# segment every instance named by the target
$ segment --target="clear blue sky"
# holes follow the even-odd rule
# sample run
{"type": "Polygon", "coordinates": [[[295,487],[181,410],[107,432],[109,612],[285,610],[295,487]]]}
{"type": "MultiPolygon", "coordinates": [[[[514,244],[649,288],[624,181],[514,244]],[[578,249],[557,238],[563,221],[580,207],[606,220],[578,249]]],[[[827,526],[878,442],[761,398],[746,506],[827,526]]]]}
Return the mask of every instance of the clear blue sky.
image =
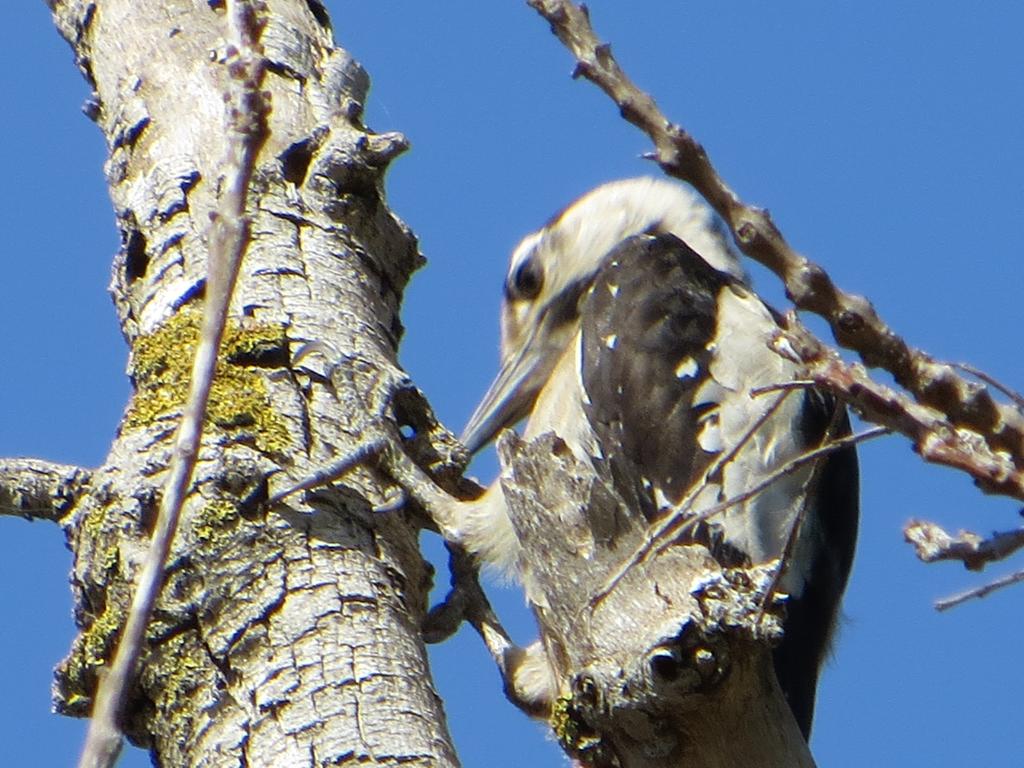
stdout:
{"type": "MultiPolygon", "coordinates": [[[[842,286],[868,295],[896,330],[941,358],[969,362],[1024,389],[1020,333],[1024,325],[1024,44],[1024,7],[1019,0],[837,3],[690,0],[591,0],[592,20],[634,78],[654,94],[668,114],[700,137],[729,183],[747,200],[769,207],[792,244],[826,265],[842,286]]],[[[402,360],[443,418],[457,432],[497,367],[497,302],[507,254],[519,238],[581,192],[605,180],[656,171],[637,158],[649,145],[590,84],[570,80],[571,61],[540,19],[519,0],[429,3],[328,1],[338,41],[364,63],[374,82],[367,118],[374,130],[403,130],[414,149],[394,164],[388,180],[389,203],[415,230],[430,264],[413,279],[405,306],[402,360]]],[[[921,465],[903,440],[894,438],[863,448],[863,532],[837,651],[822,683],[813,746],[820,766],[1019,765],[1021,748],[1019,700],[1024,687],[1020,650],[1022,586],[939,616],[930,601],[988,578],[951,566],[921,566],[901,539],[901,524],[914,515],[985,531],[1017,525],[1019,504],[980,496],[965,477],[921,465]]],[[[125,351],[105,288],[117,238],[102,176],[102,136],[78,109],[88,92],[41,1],[12,3],[0,28],[0,78],[9,112],[1,131],[6,183],[2,185],[4,292],[0,315],[8,350],[0,380],[0,453],[93,465],[102,462],[126,398],[125,351]]],[[[56,526],[0,518],[0,656],[6,661],[0,708],[0,736],[7,765],[71,765],[83,734],[82,723],[48,714],[51,670],[67,651],[72,635],[68,553],[56,526]]],[[[433,651],[431,659],[465,765],[503,768],[565,764],[542,730],[503,702],[498,681],[476,638],[467,632],[433,651]]],[[[515,591],[503,590],[497,602],[523,640],[530,640],[529,620],[515,591]]],[[[775,282],[758,273],[761,292],[778,302],[775,282]]],[[[490,480],[494,460],[485,458],[474,471],[490,480]]],[[[149,764],[137,749],[121,765],[149,764]]]]}

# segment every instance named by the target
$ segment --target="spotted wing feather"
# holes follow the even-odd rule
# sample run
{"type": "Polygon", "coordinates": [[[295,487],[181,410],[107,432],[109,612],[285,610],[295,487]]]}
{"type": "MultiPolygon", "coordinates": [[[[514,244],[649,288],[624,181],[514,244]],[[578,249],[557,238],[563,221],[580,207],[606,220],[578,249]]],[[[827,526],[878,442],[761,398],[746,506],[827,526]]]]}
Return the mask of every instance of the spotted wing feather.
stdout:
{"type": "Polygon", "coordinates": [[[658,512],[659,501],[651,493],[656,487],[667,501],[676,502],[704,470],[714,454],[697,448],[704,407],[693,402],[707,376],[710,354],[707,347],[715,332],[716,294],[730,277],[712,269],[680,240],[670,235],[633,237],[611,253],[597,275],[582,311],[582,383],[589,402],[584,407],[600,445],[614,446],[607,457],[613,477],[637,487],[619,489],[638,499],[649,518],[658,512]]]}
{"type": "MultiPolygon", "coordinates": [[[[721,292],[737,280],[712,268],[683,242],[671,235],[631,237],[608,255],[581,307],[582,356],[581,375],[586,398],[584,409],[618,491],[651,517],[682,498],[715,459],[737,433],[713,429],[721,397],[749,398],[749,392],[732,389],[729,379],[755,369],[761,377],[776,361],[760,337],[750,336],[750,359],[714,359],[714,350],[737,349],[736,338],[752,332],[746,327],[718,329],[721,292]],[[729,343],[721,344],[721,333],[734,334],[729,343]],[[716,368],[724,387],[715,382],[716,368]]],[[[791,593],[783,639],[774,656],[778,680],[805,735],[810,732],[818,673],[827,652],[853,557],[858,517],[857,458],[851,447],[830,454],[790,502],[785,488],[775,490],[775,500],[732,510],[733,517],[724,521],[726,540],[751,540],[758,533],[768,544],[760,554],[771,558],[782,554],[784,541],[763,533],[796,518],[796,508],[806,504],[788,586],[791,593]],[[748,518],[784,514],[786,519],[768,520],[748,518]]],[[[795,454],[819,446],[826,435],[848,434],[848,419],[833,398],[814,390],[797,391],[763,429],[777,434],[759,436],[760,444],[795,454]]],[[[732,469],[731,493],[750,486],[772,469],[772,460],[740,455],[732,469]]],[[[764,323],[775,324],[771,312],[749,293],[747,308],[755,303],[764,323]]]]}

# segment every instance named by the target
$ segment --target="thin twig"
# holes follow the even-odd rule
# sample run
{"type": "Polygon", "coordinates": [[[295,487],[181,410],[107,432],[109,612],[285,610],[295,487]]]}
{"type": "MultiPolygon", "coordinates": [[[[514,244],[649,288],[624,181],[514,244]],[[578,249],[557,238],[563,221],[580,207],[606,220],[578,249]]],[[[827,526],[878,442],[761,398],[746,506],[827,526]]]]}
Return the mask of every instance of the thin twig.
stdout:
{"type": "Polygon", "coordinates": [[[756,485],[737,495],[710,507],[693,516],[686,516],[684,506],[680,505],[671,511],[646,533],[644,540],[629,558],[625,560],[592,599],[592,603],[596,603],[608,595],[627,572],[645,561],[653,553],[660,553],[671,544],[675,536],[737,505],[745,502],[764,491],[779,480],[793,474],[809,463],[843,448],[891,433],[887,427],[875,427],[857,434],[844,436],[794,458],[781,466],[756,485]]]}
{"type": "MultiPolygon", "coordinates": [[[[864,419],[886,426],[910,438],[915,449],[924,460],[956,469],[969,474],[983,491],[1024,499],[1024,474],[1006,452],[993,452],[980,435],[967,429],[956,428],[937,411],[913,401],[908,396],[870,378],[863,365],[843,361],[836,350],[823,347],[819,356],[805,359],[805,368],[818,385],[832,392],[853,406],[864,419]]],[[[809,332],[802,329],[790,332],[791,338],[798,343],[803,339],[810,339],[809,332]]]]}
{"type": "Polygon", "coordinates": [[[91,721],[78,768],[109,768],[120,753],[122,736],[119,723],[132,677],[139,658],[148,621],[163,583],[165,565],[196,461],[218,351],[239,266],[249,238],[249,222],[245,214],[247,194],[256,155],[265,135],[266,106],[260,90],[263,74],[262,52],[259,46],[260,24],[247,0],[227,0],[228,42],[226,61],[229,73],[230,93],[224,186],[217,213],[211,222],[210,245],[202,331],[193,363],[190,391],[175,439],[174,450],[150,546],[137,582],[127,620],[109,670],[102,676],[95,697],[91,721]]]}
{"type": "Polygon", "coordinates": [[[301,481],[273,494],[265,504],[269,508],[274,506],[293,494],[312,489],[326,486],[342,477],[356,467],[362,465],[380,454],[384,447],[385,438],[378,437],[362,444],[347,455],[339,459],[332,464],[310,475],[301,481]]]}
{"type": "Polygon", "coordinates": [[[935,608],[939,611],[944,611],[957,606],[971,599],[980,599],[995,591],[1024,581],[1024,570],[1020,570],[977,588],[972,589],[951,597],[936,601],[935,608]]]}
{"type": "MultiPolygon", "coordinates": [[[[630,569],[647,558],[655,544],[679,528],[681,522],[689,521],[685,515],[702,491],[743,448],[760,428],[778,409],[790,392],[785,389],[754,421],[731,449],[719,455],[703,472],[701,477],[693,483],[686,496],[650,528],[646,533],[644,540],[631,557],[624,561],[607,582],[604,588],[595,596],[595,600],[603,599],[625,575],[630,569]]],[[[694,524],[698,523],[701,519],[695,519],[694,524]]]]}
{"type": "Polygon", "coordinates": [[[756,485],[729,499],[713,506],[693,517],[688,518],[678,514],[671,515],[659,537],[662,541],[659,551],[669,542],[665,541],[677,532],[704,522],[734,506],[745,502],[766,490],[777,481],[793,474],[809,463],[843,448],[889,434],[890,430],[884,427],[874,427],[860,433],[839,438],[796,457],[780,467],[756,485]]]}
{"type": "MultiPolygon", "coordinates": [[[[871,398],[860,399],[858,389],[833,390],[861,410],[864,417],[908,434],[926,460],[942,463],[970,473],[985,490],[1024,498],[1024,416],[1012,407],[995,401],[986,387],[965,380],[953,368],[908,345],[883,322],[866,299],[840,290],[824,270],[790,247],[765,210],[743,203],[719,175],[701,145],[678,125],[668,120],[651,97],[637,88],[617,64],[608,45],[598,39],[591,26],[587,10],[567,0],[528,0],[528,4],[540,13],[578,62],[574,74],[592,81],[617,104],[623,117],[648,135],[656,147],[651,156],[666,173],[691,184],[727,223],[742,251],[773,271],[782,279],[795,306],[826,318],[838,342],[859,354],[866,365],[885,369],[923,405],[946,418],[933,418],[936,433],[905,432],[890,415],[883,419],[872,409],[871,398]],[[946,441],[946,433],[968,429],[979,439],[946,441]]],[[[800,328],[804,343],[799,352],[806,363],[822,361],[828,347],[800,328]]],[[[829,359],[828,366],[841,364],[829,359]]]]}
{"type": "Polygon", "coordinates": [[[816,381],[809,379],[803,379],[767,385],[750,389],[750,397],[759,397],[770,393],[809,389],[816,386],[816,381]]]}
{"type": "Polygon", "coordinates": [[[1024,396],[999,381],[990,375],[969,364],[963,363],[952,363],[955,367],[977,378],[1001,392],[1011,400],[1020,409],[1024,409],[1024,396]]]}
{"type": "Polygon", "coordinates": [[[424,640],[429,643],[441,642],[455,633],[462,621],[467,621],[481,637],[501,676],[506,696],[510,702],[525,713],[535,716],[542,716],[545,703],[528,700],[522,695],[521,687],[517,683],[517,673],[528,652],[514,643],[494,612],[479,582],[478,568],[472,557],[458,545],[447,542],[452,588],[442,603],[432,608],[424,623],[424,640]]]}
{"type": "MultiPolygon", "coordinates": [[[[790,528],[785,545],[779,556],[779,565],[773,571],[770,582],[765,590],[758,619],[758,625],[763,621],[788,567],[792,563],[796,547],[808,513],[811,499],[810,489],[818,487],[824,462],[814,461],[809,476],[802,485],[800,496],[801,500],[800,508],[790,528]]],[[[846,409],[841,406],[834,408],[819,447],[832,447],[836,441],[835,435],[841,424],[847,417],[846,409]]]]}

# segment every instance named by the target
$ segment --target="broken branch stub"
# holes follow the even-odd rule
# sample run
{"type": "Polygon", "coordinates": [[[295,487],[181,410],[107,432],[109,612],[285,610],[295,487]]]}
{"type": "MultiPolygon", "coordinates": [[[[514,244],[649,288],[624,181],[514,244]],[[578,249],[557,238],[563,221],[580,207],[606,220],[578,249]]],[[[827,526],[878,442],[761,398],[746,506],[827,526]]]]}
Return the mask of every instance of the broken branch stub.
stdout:
{"type": "Polygon", "coordinates": [[[575,458],[562,440],[550,433],[527,444],[509,431],[497,443],[503,467],[502,484],[511,520],[521,546],[521,571],[527,597],[535,612],[558,691],[553,692],[552,725],[563,747],[586,765],[635,767],[672,766],[810,766],[814,763],[774,676],[770,648],[781,638],[782,600],[769,596],[776,562],[745,567],[724,567],[703,544],[691,540],[657,549],[615,579],[622,564],[642,544],[649,521],[616,493],[610,480],[575,458]]]}

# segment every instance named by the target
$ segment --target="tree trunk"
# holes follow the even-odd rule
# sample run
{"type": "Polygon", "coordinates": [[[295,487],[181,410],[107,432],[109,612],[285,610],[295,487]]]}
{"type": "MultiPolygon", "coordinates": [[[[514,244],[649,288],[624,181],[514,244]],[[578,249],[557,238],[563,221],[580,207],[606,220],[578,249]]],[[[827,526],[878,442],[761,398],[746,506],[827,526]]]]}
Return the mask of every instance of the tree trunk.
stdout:
{"type": "MultiPolygon", "coordinates": [[[[395,362],[401,295],[410,273],[421,263],[414,238],[384,205],[381,179],[389,161],[406,147],[401,135],[373,135],[359,122],[369,80],[359,65],[333,43],[327,13],[316,0],[267,0],[262,44],[269,65],[263,88],[270,93],[269,137],[259,156],[249,197],[252,236],[236,289],[202,448],[124,724],[131,741],[150,748],[161,765],[457,765],[441,703],[433,688],[419,629],[431,577],[416,547],[418,527],[404,512],[373,513],[390,495],[377,473],[362,467],[345,478],[345,489],[318,495],[311,506],[298,497],[268,510],[261,502],[275,491],[356,448],[367,419],[391,417],[397,396],[406,420],[422,418],[395,362]],[[341,353],[349,386],[342,392],[317,376],[290,370],[297,347],[314,339],[341,353]]],[[[108,458],[76,492],[70,511],[60,517],[74,555],[75,618],[81,631],[58,674],[55,696],[63,713],[87,716],[98,677],[121,628],[133,578],[143,559],[187,382],[204,289],[209,217],[216,206],[224,153],[224,9],[213,1],[51,0],[55,20],[94,92],[86,110],[105,133],[110,153],[105,168],[122,241],[113,269],[112,293],[123,333],[130,346],[133,395],[108,458]]]]}

